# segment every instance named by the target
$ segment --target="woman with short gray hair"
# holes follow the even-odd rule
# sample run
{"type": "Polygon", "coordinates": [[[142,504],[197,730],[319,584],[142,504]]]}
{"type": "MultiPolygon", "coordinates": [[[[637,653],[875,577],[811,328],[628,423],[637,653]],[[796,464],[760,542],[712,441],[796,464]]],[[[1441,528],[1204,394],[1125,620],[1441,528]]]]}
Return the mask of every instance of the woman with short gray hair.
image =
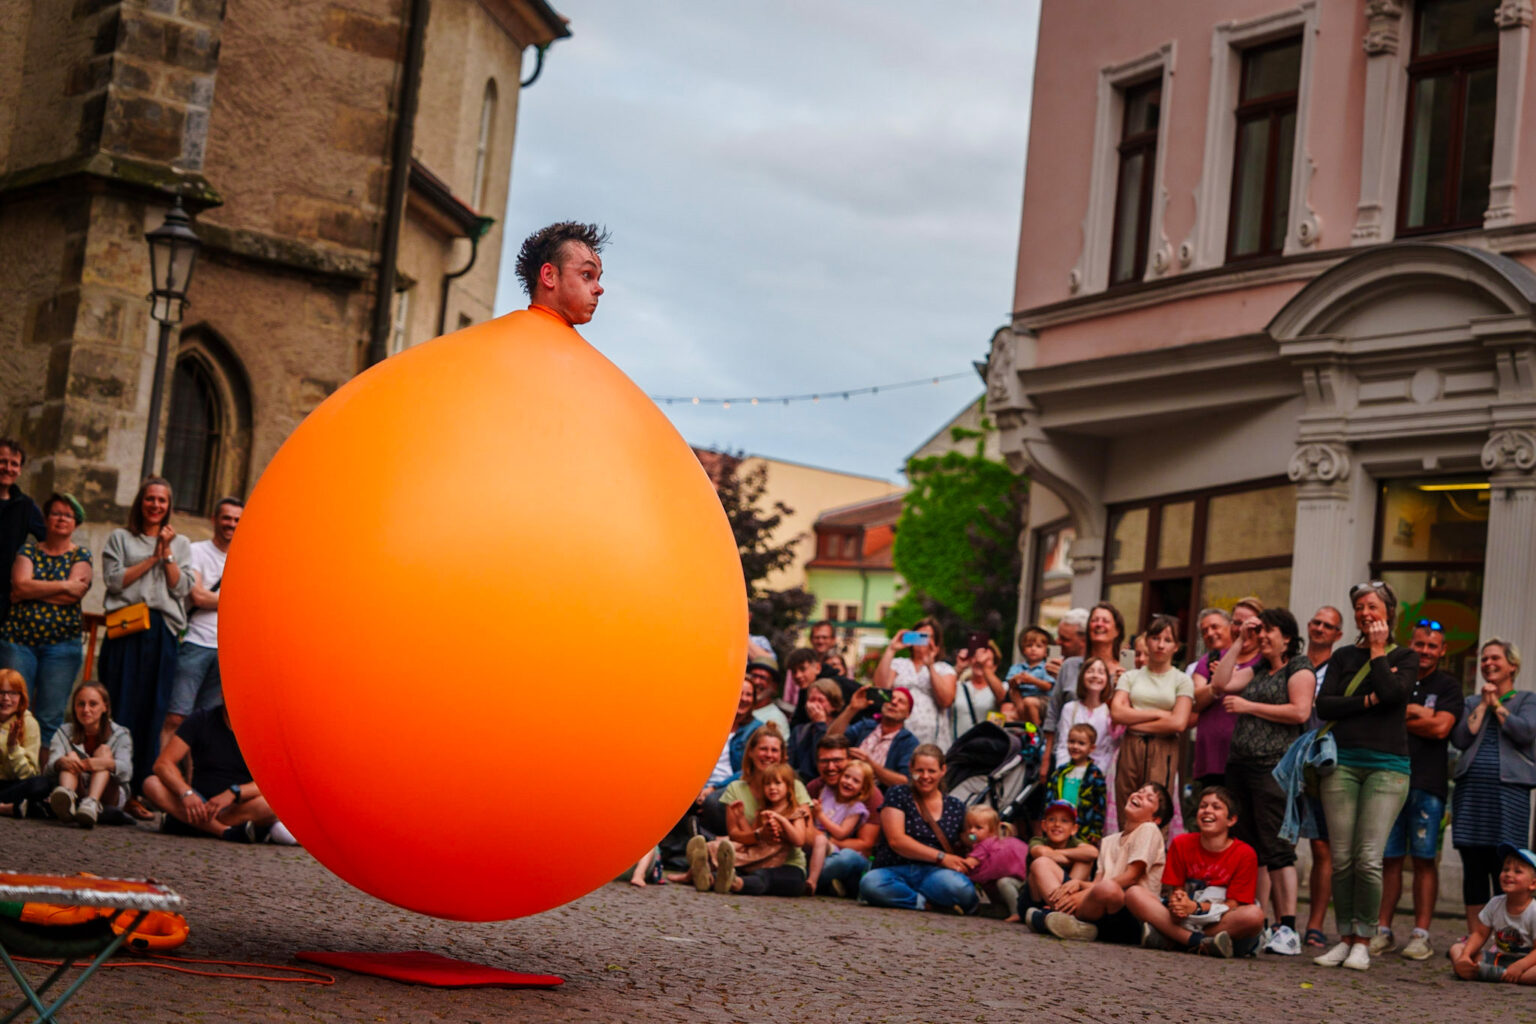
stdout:
{"type": "Polygon", "coordinates": [[[1521,663],[1519,649],[1509,642],[1494,636],[1483,643],[1478,664],[1484,681],[1475,699],[1468,697],[1462,717],[1449,734],[1451,743],[1464,753],[1457,759],[1452,797],[1453,842],[1463,862],[1463,893],[1469,929],[1477,922],[1478,912],[1500,889],[1498,877],[1503,859],[1497,849],[1502,842],[1522,849],[1530,844],[1530,793],[1536,782],[1536,695],[1513,688],[1521,663]]]}

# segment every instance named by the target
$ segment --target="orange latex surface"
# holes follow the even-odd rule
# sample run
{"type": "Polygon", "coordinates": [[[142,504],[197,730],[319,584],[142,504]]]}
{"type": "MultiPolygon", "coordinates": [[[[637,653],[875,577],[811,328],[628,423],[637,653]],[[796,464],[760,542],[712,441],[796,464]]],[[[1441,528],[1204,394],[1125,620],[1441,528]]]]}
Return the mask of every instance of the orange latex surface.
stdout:
{"type": "Polygon", "coordinates": [[[243,515],[221,584],[220,667],[233,725],[257,784],[301,843],[331,871],[374,896],[422,913],[464,920],[510,919],[564,904],[612,878],[664,835],[693,801],[718,757],[737,702],[745,656],[745,592],[737,549],[713,488],[688,446],[644,393],[568,326],[546,313],[523,310],[392,356],[340,388],[296,429],[263,473],[243,515]]]}

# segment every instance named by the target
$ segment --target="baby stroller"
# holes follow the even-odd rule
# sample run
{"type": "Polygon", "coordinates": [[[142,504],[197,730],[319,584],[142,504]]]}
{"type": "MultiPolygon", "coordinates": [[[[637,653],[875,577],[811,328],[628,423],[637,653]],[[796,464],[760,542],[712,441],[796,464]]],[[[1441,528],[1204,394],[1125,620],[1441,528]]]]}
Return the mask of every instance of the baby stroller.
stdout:
{"type": "Polygon", "coordinates": [[[1001,725],[985,720],[975,725],[956,740],[946,755],[945,787],[948,794],[962,801],[967,808],[982,805],[993,807],[1003,822],[1011,822],[1021,835],[1029,835],[1029,821],[1039,817],[1044,802],[1045,788],[1037,779],[1043,743],[1037,731],[1027,724],[1010,722],[1001,725]]]}

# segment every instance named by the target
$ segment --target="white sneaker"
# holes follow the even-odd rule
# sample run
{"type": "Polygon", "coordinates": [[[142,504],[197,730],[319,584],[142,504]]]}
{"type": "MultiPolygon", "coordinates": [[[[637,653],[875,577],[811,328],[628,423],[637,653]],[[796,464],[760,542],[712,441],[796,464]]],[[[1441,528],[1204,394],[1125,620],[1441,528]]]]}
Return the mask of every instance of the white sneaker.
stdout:
{"type": "Polygon", "coordinates": [[[1368,970],[1371,963],[1371,957],[1368,943],[1356,943],[1350,947],[1349,953],[1342,964],[1343,968],[1361,971],[1368,970]]]}
{"type": "Polygon", "coordinates": [[[1395,948],[1395,938],[1391,930],[1378,928],[1377,934],[1370,939],[1368,946],[1369,955],[1378,956],[1391,951],[1395,948]]]}
{"type": "Polygon", "coordinates": [[[1301,943],[1300,938],[1294,930],[1286,926],[1282,925],[1275,929],[1270,941],[1262,947],[1269,953],[1288,956],[1300,955],[1301,950],[1301,943]]]}
{"type": "Polygon", "coordinates": [[[48,802],[55,818],[63,822],[72,822],[75,816],[76,802],[74,794],[63,786],[56,786],[50,794],[48,802]]]}
{"type": "Polygon", "coordinates": [[[273,823],[267,836],[267,842],[272,844],[294,846],[299,845],[297,840],[289,830],[279,821],[273,823]]]}
{"type": "Polygon", "coordinates": [[[1050,912],[1045,919],[1045,926],[1050,933],[1061,939],[1079,941],[1091,942],[1096,940],[1098,933],[1096,925],[1080,921],[1075,916],[1060,912],[1050,912]]]}
{"type": "Polygon", "coordinates": [[[1399,954],[1404,958],[1417,961],[1425,960],[1433,956],[1433,950],[1426,935],[1415,933],[1399,954]]]}
{"type": "Polygon", "coordinates": [[[89,795],[80,800],[74,814],[74,819],[76,823],[87,829],[94,827],[97,821],[100,810],[100,803],[89,795]]]}
{"type": "Polygon", "coordinates": [[[1343,964],[1350,954],[1354,947],[1348,943],[1340,942],[1327,952],[1313,958],[1316,965],[1327,967],[1337,967],[1343,964]]]}

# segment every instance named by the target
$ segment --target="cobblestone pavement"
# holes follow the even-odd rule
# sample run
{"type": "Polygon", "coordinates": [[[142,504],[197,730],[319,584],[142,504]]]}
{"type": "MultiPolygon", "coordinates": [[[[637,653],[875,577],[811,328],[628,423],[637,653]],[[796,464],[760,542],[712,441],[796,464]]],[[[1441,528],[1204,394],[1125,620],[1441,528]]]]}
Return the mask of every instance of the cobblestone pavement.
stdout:
{"type": "MultiPolygon", "coordinates": [[[[385,905],[338,881],[302,850],[163,836],[142,829],[102,828],[89,832],[45,822],[0,821],[0,864],[9,868],[157,877],[186,895],[192,932],[184,955],[288,964],[295,949],[429,950],[510,969],[561,975],[567,983],[557,990],[433,990],[338,972],[334,987],[206,979],[137,968],[102,972],[70,1006],[70,1021],[747,1021],[757,1024],[782,1021],[1283,1021],[1415,1022],[1536,1020],[1536,993],[1527,988],[1457,982],[1443,956],[1418,965],[1389,954],[1364,973],[1320,969],[1305,958],[1220,961],[1131,948],[1062,943],[992,919],[869,909],[847,901],[716,896],[676,885],[640,889],[613,883],[571,905],[519,922],[471,925],[437,921],[385,905]]],[[[1435,947],[1445,949],[1455,922],[1436,922],[1435,947]]],[[[11,983],[0,976],[0,995],[9,1001],[11,983]]]]}

